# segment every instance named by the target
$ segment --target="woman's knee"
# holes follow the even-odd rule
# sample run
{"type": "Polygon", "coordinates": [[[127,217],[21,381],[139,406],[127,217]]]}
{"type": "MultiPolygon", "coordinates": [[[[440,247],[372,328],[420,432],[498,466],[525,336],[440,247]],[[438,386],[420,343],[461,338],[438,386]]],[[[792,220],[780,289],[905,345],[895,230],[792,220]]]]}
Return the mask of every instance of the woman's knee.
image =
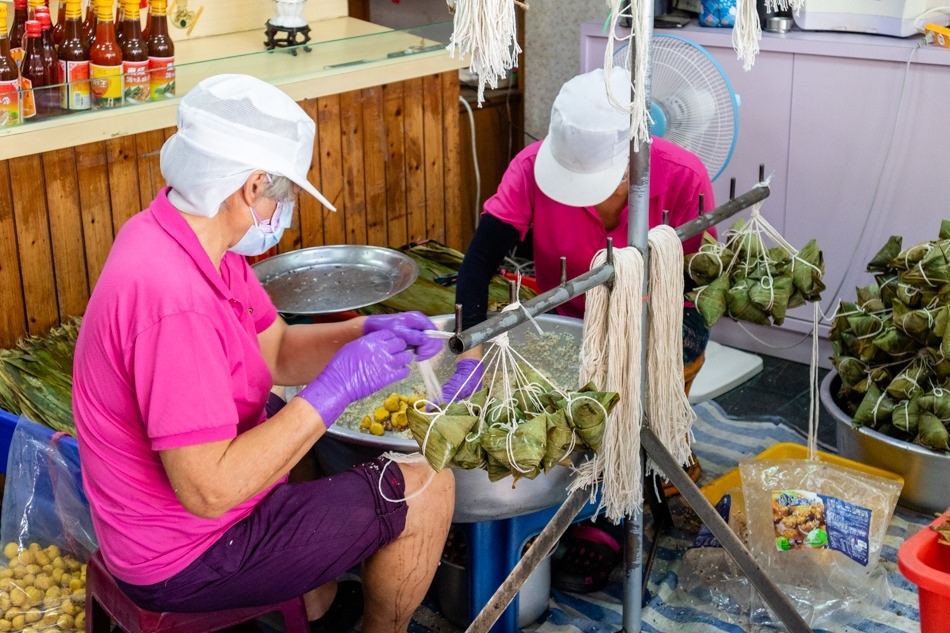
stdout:
{"type": "Polygon", "coordinates": [[[407,529],[410,522],[418,522],[442,524],[448,525],[454,512],[455,484],[454,476],[451,469],[447,468],[435,474],[427,464],[400,464],[406,484],[405,490],[408,508],[407,529]]]}

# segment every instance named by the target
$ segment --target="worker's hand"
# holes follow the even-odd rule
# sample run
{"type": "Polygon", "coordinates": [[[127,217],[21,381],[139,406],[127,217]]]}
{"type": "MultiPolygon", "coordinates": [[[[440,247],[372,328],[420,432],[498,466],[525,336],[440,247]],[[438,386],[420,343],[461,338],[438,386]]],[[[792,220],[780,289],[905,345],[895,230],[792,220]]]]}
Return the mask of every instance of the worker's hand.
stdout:
{"type": "Polygon", "coordinates": [[[407,378],[410,372],[409,367],[414,355],[408,350],[406,341],[389,330],[370,333],[343,346],[333,357],[321,373],[297,395],[315,407],[328,429],[350,403],[370,395],[396,381],[407,378]]]}
{"type": "Polygon", "coordinates": [[[433,357],[442,349],[443,341],[425,334],[425,330],[435,330],[439,329],[430,319],[420,312],[415,311],[386,315],[372,315],[367,317],[364,323],[363,330],[364,334],[385,330],[391,331],[407,342],[409,347],[414,349],[418,360],[422,361],[433,357]]]}
{"type": "Polygon", "coordinates": [[[478,359],[466,358],[458,361],[455,373],[443,386],[443,402],[449,402],[467,398],[480,389],[484,368],[478,359]]]}

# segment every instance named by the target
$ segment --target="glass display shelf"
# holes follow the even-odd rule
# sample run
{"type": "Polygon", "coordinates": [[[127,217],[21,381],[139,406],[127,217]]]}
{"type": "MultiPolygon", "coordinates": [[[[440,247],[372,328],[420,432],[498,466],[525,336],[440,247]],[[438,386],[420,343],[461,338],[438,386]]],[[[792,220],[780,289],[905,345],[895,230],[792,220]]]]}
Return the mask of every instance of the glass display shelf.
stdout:
{"type": "Polygon", "coordinates": [[[348,17],[310,22],[310,42],[267,50],[264,28],[176,42],[176,64],[175,95],[162,100],[134,103],[124,97],[117,107],[80,111],[61,110],[58,106],[63,85],[50,86],[33,90],[33,101],[39,105],[49,103],[51,112],[26,119],[19,125],[0,128],[0,160],[175,126],[178,100],[204,78],[223,73],[242,73],[257,77],[281,88],[297,101],[321,97],[458,69],[466,64],[445,51],[453,28],[450,21],[396,30],[348,17]]]}

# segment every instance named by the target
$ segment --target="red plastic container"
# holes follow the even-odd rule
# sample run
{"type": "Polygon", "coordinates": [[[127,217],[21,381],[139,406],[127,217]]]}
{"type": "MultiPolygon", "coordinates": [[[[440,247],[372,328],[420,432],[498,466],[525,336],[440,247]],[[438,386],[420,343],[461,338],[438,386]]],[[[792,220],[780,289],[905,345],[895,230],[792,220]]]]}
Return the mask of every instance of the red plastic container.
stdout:
{"type": "MultiPolygon", "coordinates": [[[[918,586],[921,633],[946,633],[950,619],[950,546],[938,544],[939,534],[928,526],[903,543],[898,550],[898,566],[902,574],[918,586]]],[[[939,518],[930,525],[935,526],[948,521],[944,518],[939,518]]]]}

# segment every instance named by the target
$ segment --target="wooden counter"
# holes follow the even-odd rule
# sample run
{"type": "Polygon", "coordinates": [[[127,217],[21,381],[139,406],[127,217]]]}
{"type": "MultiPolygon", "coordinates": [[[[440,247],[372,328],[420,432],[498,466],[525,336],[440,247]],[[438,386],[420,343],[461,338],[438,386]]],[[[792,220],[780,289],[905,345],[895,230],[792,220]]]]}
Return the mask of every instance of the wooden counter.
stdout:
{"type": "MultiPolygon", "coordinates": [[[[318,124],[310,179],[340,211],[332,214],[308,196],[301,196],[298,206],[298,225],[287,231],[279,247],[280,252],[326,244],[349,243],[397,247],[427,237],[461,249],[458,146],[458,63],[441,50],[387,59],[386,54],[419,44],[421,38],[397,31],[351,39],[360,33],[380,32],[380,27],[348,17],[323,21],[317,37],[327,40],[294,57],[286,51],[245,55],[191,65],[187,60],[203,45],[226,51],[225,45],[262,47],[262,30],[182,42],[177,50],[180,94],[203,77],[223,72],[245,72],[269,80],[295,98],[318,124]],[[356,58],[380,61],[327,69],[356,58]]],[[[174,130],[177,100],[105,112],[92,112],[14,128],[0,137],[0,347],[8,347],[25,334],[42,334],[68,316],[82,314],[116,233],[128,218],[148,205],[164,182],[159,169],[159,150],[174,130]]]]}

